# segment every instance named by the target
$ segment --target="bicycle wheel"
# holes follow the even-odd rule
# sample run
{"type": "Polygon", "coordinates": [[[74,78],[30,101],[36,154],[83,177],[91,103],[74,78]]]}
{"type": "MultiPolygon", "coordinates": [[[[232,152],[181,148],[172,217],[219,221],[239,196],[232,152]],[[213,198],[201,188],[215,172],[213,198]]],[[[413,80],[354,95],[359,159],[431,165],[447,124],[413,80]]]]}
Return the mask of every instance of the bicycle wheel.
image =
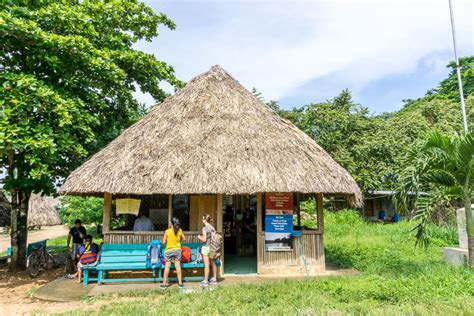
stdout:
{"type": "Polygon", "coordinates": [[[37,276],[38,276],[40,268],[40,258],[36,255],[38,254],[34,253],[28,256],[27,263],[27,268],[29,275],[33,278],[37,276]]]}

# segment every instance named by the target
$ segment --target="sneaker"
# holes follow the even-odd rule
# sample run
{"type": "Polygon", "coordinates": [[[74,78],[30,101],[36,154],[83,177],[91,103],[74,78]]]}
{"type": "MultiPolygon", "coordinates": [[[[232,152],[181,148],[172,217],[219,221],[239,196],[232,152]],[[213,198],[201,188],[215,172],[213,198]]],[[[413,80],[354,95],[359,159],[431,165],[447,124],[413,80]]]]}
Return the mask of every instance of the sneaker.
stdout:
{"type": "Polygon", "coordinates": [[[167,285],[161,284],[160,287],[160,289],[167,289],[168,286],[167,285]]]}
{"type": "Polygon", "coordinates": [[[209,286],[209,282],[203,281],[199,283],[201,284],[200,285],[204,287],[208,287],[209,286]]]}
{"type": "Polygon", "coordinates": [[[181,289],[185,288],[184,287],[184,284],[178,284],[178,288],[181,289]]]}
{"type": "Polygon", "coordinates": [[[209,285],[217,285],[217,280],[213,278],[213,280],[212,278],[209,282],[209,285]]]}

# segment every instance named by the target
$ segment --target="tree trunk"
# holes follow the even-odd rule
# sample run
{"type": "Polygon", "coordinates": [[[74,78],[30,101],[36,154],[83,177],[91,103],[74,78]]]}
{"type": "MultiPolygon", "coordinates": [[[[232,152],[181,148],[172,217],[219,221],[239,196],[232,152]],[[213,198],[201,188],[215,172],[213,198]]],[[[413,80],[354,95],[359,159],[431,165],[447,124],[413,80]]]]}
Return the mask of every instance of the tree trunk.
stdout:
{"type": "Polygon", "coordinates": [[[469,264],[471,268],[474,268],[474,220],[472,214],[471,201],[470,196],[465,199],[465,210],[466,224],[466,228],[468,239],[468,246],[469,264]]]}
{"type": "Polygon", "coordinates": [[[17,270],[24,269],[26,265],[27,233],[28,234],[27,224],[28,204],[30,193],[28,193],[15,189],[11,191],[12,195],[11,210],[11,257],[10,270],[17,270]]]}

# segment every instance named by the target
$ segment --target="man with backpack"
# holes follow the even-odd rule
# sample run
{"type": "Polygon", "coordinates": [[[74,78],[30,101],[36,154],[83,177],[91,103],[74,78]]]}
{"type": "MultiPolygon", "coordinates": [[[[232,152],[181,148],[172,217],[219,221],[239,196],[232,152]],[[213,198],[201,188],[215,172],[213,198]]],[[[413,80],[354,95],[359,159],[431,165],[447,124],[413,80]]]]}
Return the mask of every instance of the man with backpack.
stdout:
{"type": "Polygon", "coordinates": [[[207,214],[203,216],[202,222],[204,226],[202,230],[202,235],[199,235],[198,238],[203,244],[201,250],[204,261],[205,266],[204,271],[204,280],[200,284],[205,287],[217,284],[217,270],[216,259],[220,258],[221,252],[222,236],[217,233],[215,229],[210,223],[212,221],[211,216],[207,214]],[[212,271],[213,277],[209,280],[210,267],[212,264],[212,271]]]}

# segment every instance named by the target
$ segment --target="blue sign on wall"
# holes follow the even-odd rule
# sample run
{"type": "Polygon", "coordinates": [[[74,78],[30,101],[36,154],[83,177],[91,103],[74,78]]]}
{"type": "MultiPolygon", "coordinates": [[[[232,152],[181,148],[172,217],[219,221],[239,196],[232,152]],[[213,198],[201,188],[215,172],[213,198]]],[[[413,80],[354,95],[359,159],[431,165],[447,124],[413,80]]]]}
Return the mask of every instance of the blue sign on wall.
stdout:
{"type": "Polygon", "coordinates": [[[267,214],[265,218],[265,247],[266,251],[292,251],[293,247],[293,215],[269,215],[267,214]]]}
{"type": "Polygon", "coordinates": [[[293,229],[293,216],[291,215],[266,215],[265,220],[265,232],[276,233],[292,233],[293,229]]]}

